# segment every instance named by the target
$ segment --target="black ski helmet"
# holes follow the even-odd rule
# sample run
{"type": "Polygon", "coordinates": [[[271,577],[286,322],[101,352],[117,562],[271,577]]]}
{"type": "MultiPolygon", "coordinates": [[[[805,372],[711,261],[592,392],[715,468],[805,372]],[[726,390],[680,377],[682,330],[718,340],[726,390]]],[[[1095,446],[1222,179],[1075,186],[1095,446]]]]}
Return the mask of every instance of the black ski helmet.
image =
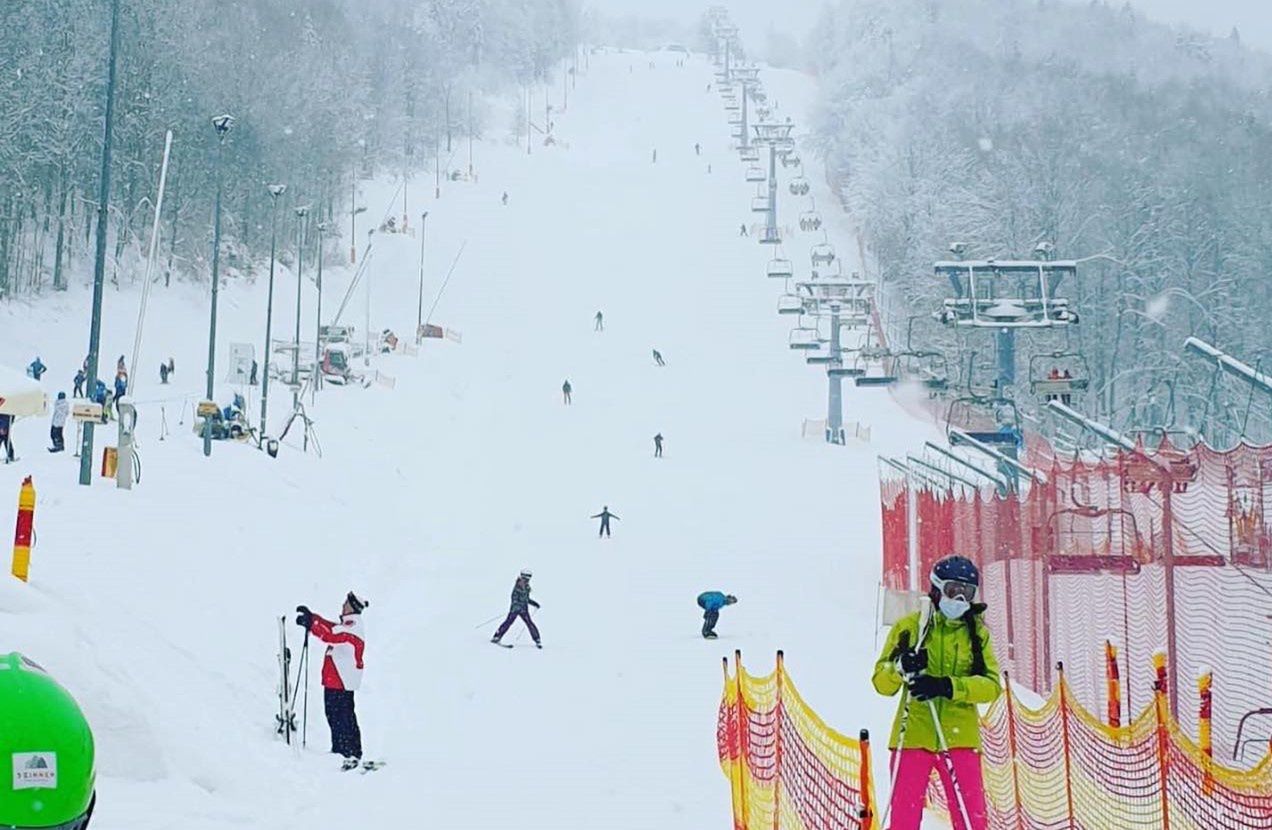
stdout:
{"type": "Polygon", "coordinates": [[[930,577],[931,583],[935,586],[950,581],[960,582],[980,587],[980,573],[975,564],[969,559],[960,555],[951,555],[940,560],[933,566],[930,577]]]}

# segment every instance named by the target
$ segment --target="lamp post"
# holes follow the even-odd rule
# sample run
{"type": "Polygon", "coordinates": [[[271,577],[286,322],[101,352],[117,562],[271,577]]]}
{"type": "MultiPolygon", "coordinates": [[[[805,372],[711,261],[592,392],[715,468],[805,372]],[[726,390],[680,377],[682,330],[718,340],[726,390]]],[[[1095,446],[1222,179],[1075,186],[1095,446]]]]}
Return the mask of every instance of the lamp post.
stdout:
{"type": "Polygon", "coordinates": [[[286,192],[286,184],[275,184],[267,187],[271,200],[271,244],[265,341],[263,354],[264,370],[261,379],[261,398],[260,435],[262,440],[266,434],[269,378],[269,367],[271,351],[272,327],[272,308],[274,292],[277,228],[277,200],[286,192]]]}
{"type": "Polygon", "coordinates": [[[422,325],[422,313],[425,269],[425,245],[426,223],[428,212],[424,211],[421,218],[421,241],[419,275],[419,284],[417,310],[417,324],[415,341],[417,346],[421,343],[423,334],[422,325]]]}
{"type": "MultiPolygon", "coordinates": [[[[234,119],[231,115],[225,114],[213,118],[212,123],[218,138],[215,168],[216,190],[214,213],[214,231],[211,280],[212,284],[209,336],[209,345],[206,382],[206,401],[214,401],[214,391],[217,311],[219,288],[219,260],[222,190],[222,163],[224,140],[234,125],[234,119]]],[[[212,443],[212,418],[204,418],[203,445],[203,455],[210,458],[212,443]]]]}
{"type": "Polygon", "coordinates": [[[364,206],[356,206],[356,181],[353,190],[353,199],[351,202],[351,227],[350,260],[351,264],[356,264],[356,216],[368,209],[364,206]]]}
{"type": "MultiPolygon", "coordinates": [[[[114,99],[118,34],[119,0],[112,3],[104,134],[98,205],[94,271],[94,283],[86,384],[92,389],[97,379],[106,247],[107,242],[114,99]]],[[[90,485],[92,477],[93,440],[94,424],[89,420],[84,422],[80,456],[79,485],[90,485]]]]}
{"type": "Polygon", "coordinates": [[[330,222],[320,222],[317,226],[319,244],[318,249],[318,265],[316,282],[317,292],[315,357],[312,389],[316,392],[323,378],[320,369],[322,356],[321,335],[322,326],[321,322],[322,300],[322,280],[324,256],[323,250],[325,233],[331,229],[330,222]]]}
{"type": "Polygon", "coordinates": [[[296,299],[295,333],[293,371],[291,380],[294,394],[298,394],[299,382],[300,327],[301,319],[301,294],[303,271],[303,253],[305,222],[308,212],[308,206],[302,206],[295,209],[295,214],[298,221],[297,276],[296,299]]]}

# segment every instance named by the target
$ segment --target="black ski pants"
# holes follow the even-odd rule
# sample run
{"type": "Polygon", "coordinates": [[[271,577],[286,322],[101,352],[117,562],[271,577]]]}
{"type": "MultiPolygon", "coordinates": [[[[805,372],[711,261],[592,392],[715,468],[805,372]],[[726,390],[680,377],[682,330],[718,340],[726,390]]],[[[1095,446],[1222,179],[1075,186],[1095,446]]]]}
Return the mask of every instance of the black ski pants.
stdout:
{"type": "Polygon", "coordinates": [[[354,692],[334,689],[324,689],[324,703],[326,717],[331,731],[332,753],[341,755],[347,758],[362,758],[361,736],[355,710],[354,692]]]}
{"type": "Polygon", "coordinates": [[[600,525],[598,533],[598,537],[603,536],[607,537],[611,535],[610,528],[610,524],[608,519],[602,519],[600,525]]]}
{"type": "Polygon", "coordinates": [[[495,632],[495,638],[499,639],[503,637],[516,619],[520,618],[524,623],[529,631],[535,643],[540,643],[540,633],[530,616],[528,608],[523,609],[510,609],[508,615],[495,632]]]}
{"type": "Polygon", "coordinates": [[[718,621],[720,614],[719,610],[706,610],[704,613],[704,622],[702,632],[704,637],[710,634],[714,633],[714,628],[718,621]]]}
{"type": "Polygon", "coordinates": [[[50,428],[50,436],[52,444],[52,448],[56,451],[61,451],[65,449],[64,438],[64,428],[59,426],[55,426],[50,428]]]}

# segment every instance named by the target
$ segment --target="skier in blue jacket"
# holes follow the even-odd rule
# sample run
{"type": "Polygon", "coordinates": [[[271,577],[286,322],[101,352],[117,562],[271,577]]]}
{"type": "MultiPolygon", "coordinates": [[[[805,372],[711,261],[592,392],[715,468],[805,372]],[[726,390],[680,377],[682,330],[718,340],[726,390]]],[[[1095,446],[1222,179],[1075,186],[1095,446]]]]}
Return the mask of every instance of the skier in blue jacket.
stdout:
{"type": "Polygon", "coordinates": [[[701,593],[697,598],[697,603],[704,611],[704,622],[701,635],[706,639],[717,639],[714,628],[719,618],[720,610],[725,606],[735,604],[738,599],[734,596],[715,591],[701,593]]]}

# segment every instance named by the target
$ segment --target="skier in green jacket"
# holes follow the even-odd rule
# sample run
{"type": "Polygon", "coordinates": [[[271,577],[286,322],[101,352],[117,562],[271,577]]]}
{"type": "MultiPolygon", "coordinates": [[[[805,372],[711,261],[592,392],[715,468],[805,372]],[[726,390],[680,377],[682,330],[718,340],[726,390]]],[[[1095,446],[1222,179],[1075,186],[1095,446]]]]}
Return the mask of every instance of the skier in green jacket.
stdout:
{"type": "Polygon", "coordinates": [[[975,602],[981,578],[975,564],[962,556],[950,556],[936,563],[931,573],[929,598],[935,610],[910,614],[893,625],[871,679],[880,695],[902,695],[889,744],[892,754],[891,830],[919,830],[927,782],[935,765],[947,797],[954,830],[985,830],[987,823],[983,778],[981,768],[978,704],[990,704],[1002,692],[1001,682],[988,628],[978,618],[986,606],[975,602]]]}

